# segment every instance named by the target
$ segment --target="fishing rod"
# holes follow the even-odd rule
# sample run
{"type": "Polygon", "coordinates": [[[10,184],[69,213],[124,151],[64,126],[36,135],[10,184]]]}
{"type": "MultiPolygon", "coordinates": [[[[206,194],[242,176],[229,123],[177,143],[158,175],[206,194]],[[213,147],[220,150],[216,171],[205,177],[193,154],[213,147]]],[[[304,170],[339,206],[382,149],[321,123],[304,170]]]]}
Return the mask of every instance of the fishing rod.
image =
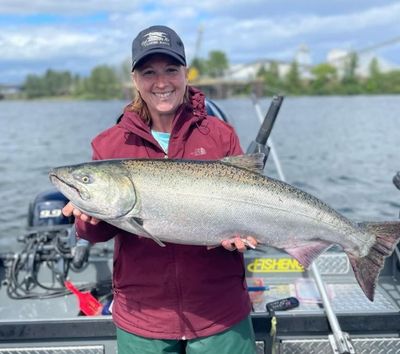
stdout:
{"type": "MultiPolygon", "coordinates": [[[[267,153],[264,162],[264,166],[270,151],[275,166],[280,179],[285,182],[286,180],[277,154],[276,153],[270,134],[280,108],[284,98],[283,96],[274,96],[267,114],[263,120],[259,104],[255,95],[252,96],[254,106],[259,120],[260,120],[261,124],[256,140],[251,143],[246,153],[262,152],[267,153]],[[266,146],[267,142],[269,146],[266,146]]],[[[317,287],[320,293],[326,314],[332,330],[333,335],[329,335],[328,337],[332,347],[337,353],[344,354],[353,354],[355,351],[351,343],[349,334],[342,331],[329,299],[326,289],[324,285],[319,271],[317,266],[314,261],[311,265],[311,269],[315,279],[317,287]]],[[[399,176],[399,186],[400,184],[400,174],[399,176]]]]}

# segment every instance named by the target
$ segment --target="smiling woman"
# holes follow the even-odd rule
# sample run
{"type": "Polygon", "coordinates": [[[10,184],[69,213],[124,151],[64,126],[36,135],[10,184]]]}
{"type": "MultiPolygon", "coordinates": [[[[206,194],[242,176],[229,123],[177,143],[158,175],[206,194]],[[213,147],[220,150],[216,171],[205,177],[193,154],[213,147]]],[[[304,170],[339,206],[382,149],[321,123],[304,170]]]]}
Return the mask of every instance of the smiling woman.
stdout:
{"type": "MultiPolygon", "coordinates": [[[[100,242],[115,238],[113,279],[114,293],[113,319],[117,327],[118,354],[169,352],[183,354],[187,350],[194,354],[209,351],[234,354],[255,354],[254,335],[249,315],[251,307],[245,283],[244,259],[241,253],[246,249],[245,242],[254,247],[257,241],[249,236],[243,240],[235,235],[221,242],[221,247],[212,248],[166,242],[166,247],[161,247],[145,237],[137,237],[148,233],[144,222],[155,218],[146,212],[143,202],[139,196],[134,208],[137,216],[126,221],[129,225],[136,225],[134,229],[114,226],[98,219],[102,216],[98,214],[85,215],[84,206],[68,204],[64,209],[64,215],[74,214],[77,233],[80,237],[92,242],[100,242]]],[[[153,26],[140,32],[134,40],[132,47],[132,78],[137,89],[137,95],[133,102],[127,106],[121,119],[116,125],[98,135],[92,142],[94,160],[120,159],[124,158],[214,160],[243,153],[236,133],[231,126],[217,118],[207,114],[204,93],[188,85],[185,50],[180,37],[170,28],[163,26],[153,26]]],[[[104,187],[103,198],[107,205],[102,205],[103,209],[110,208],[112,201],[120,191],[104,187]]],[[[144,180],[147,189],[153,190],[150,180],[153,172],[147,168],[144,180]]],[[[157,208],[157,221],[163,223],[167,219],[165,209],[157,208]]],[[[83,175],[78,173],[79,184],[85,192],[91,181],[90,177],[86,182],[81,179],[83,175]]],[[[179,214],[181,209],[168,205],[168,212],[179,214]]],[[[193,217],[192,223],[202,223],[200,219],[193,217]]],[[[182,186],[174,185],[177,193],[182,186]]]]}

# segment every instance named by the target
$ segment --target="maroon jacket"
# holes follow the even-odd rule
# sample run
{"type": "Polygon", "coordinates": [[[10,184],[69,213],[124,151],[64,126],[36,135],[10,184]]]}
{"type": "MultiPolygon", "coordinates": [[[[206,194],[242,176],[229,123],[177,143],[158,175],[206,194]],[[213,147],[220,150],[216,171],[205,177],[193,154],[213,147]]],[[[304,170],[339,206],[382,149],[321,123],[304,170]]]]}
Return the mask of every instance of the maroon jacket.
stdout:
{"type": "MultiPolygon", "coordinates": [[[[203,246],[182,245],[167,243],[165,247],[161,247],[152,240],[135,236],[103,222],[95,226],[78,220],[76,224],[78,235],[92,242],[101,242],[115,237],[113,280],[114,295],[113,318],[116,325],[128,332],[149,338],[166,339],[188,339],[212,335],[225,330],[246,317],[250,311],[250,303],[246,288],[243,256],[236,251],[230,252],[221,247],[209,250],[203,246]]],[[[191,104],[180,109],[174,119],[168,151],[168,159],[219,159],[229,155],[237,155],[242,153],[237,136],[232,127],[216,118],[207,116],[204,103],[204,95],[199,91],[191,89],[191,104]]],[[[98,135],[92,142],[94,159],[128,158],[163,158],[165,154],[151,134],[149,127],[134,112],[126,111],[120,123],[98,135]]]]}

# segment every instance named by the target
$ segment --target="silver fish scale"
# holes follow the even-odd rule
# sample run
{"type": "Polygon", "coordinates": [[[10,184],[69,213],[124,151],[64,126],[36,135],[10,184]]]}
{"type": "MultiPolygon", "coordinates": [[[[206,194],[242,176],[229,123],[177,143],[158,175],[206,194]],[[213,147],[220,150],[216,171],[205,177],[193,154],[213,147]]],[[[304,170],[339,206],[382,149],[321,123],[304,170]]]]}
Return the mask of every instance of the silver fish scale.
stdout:
{"type": "MultiPolygon", "coordinates": [[[[277,344],[279,354],[323,354],[334,353],[328,339],[286,339],[277,344]]],[[[357,354],[400,354],[400,338],[379,337],[375,338],[351,338],[354,349],[357,354]]]]}
{"type": "Polygon", "coordinates": [[[73,203],[90,215],[99,215],[108,222],[127,231],[148,237],[153,236],[163,241],[203,245],[214,245],[233,234],[255,236],[264,243],[279,248],[304,246],[304,242],[314,239],[340,244],[343,248],[364,254],[375,240],[320,200],[287,184],[238,167],[216,161],[202,161],[194,162],[166,160],[108,160],[55,169],[52,175],[58,182],[57,188],[64,192],[73,203]],[[91,198],[80,198],[75,189],[83,183],[76,182],[71,173],[73,168],[75,176],[89,173],[97,183],[82,186],[87,195],[93,194],[91,198]],[[132,218],[136,218],[143,227],[138,227],[132,218]],[[203,239],[206,234],[209,240],[203,239]]]}
{"type": "MultiPolygon", "coordinates": [[[[227,175],[222,173],[212,183],[204,177],[200,178],[198,169],[192,176],[186,171],[173,171],[161,175],[155,170],[145,173],[131,173],[138,196],[140,216],[144,220],[143,227],[150,233],[168,242],[207,244],[217,244],[223,239],[234,234],[252,235],[258,238],[264,243],[283,248],[289,242],[292,246],[303,242],[304,238],[321,237],[333,243],[340,242],[341,234],[347,230],[349,235],[357,232],[348,222],[317,200],[313,203],[312,197],[301,199],[302,191],[297,191],[291,195],[287,195],[291,190],[290,186],[280,184],[276,181],[266,180],[257,175],[230,167],[225,168],[219,164],[211,165],[225,171],[227,175]],[[210,238],[197,243],[199,236],[203,238],[205,234],[210,238]],[[155,185],[162,186],[157,189],[156,197],[154,191],[155,185]],[[276,189],[285,191],[281,196],[276,189]],[[235,170],[239,176],[232,174],[235,170]],[[225,183],[228,178],[230,183],[225,183]]],[[[342,239],[341,243],[345,242],[350,247],[351,238],[342,239]]]]}
{"type": "Polygon", "coordinates": [[[20,348],[22,347],[14,348],[0,348],[0,354],[65,354],[104,354],[104,346],[100,345],[95,345],[93,346],[74,346],[56,347],[52,346],[52,347],[47,346],[45,347],[28,347],[20,348]]]}

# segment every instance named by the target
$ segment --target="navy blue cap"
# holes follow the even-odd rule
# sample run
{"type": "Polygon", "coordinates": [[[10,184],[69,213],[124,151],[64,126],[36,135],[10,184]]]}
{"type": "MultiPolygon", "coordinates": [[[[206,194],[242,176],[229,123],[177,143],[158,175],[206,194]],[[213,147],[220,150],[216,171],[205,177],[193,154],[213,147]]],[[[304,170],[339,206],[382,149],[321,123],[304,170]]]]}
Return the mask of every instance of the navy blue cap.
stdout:
{"type": "Polygon", "coordinates": [[[186,66],[186,60],[184,46],[182,41],[175,31],[168,27],[159,25],[155,25],[141,31],[133,41],[132,46],[132,72],[140,61],[149,55],[154,54],[165,54],[170,56],[177,60],[182,65],[186,66]]]}

